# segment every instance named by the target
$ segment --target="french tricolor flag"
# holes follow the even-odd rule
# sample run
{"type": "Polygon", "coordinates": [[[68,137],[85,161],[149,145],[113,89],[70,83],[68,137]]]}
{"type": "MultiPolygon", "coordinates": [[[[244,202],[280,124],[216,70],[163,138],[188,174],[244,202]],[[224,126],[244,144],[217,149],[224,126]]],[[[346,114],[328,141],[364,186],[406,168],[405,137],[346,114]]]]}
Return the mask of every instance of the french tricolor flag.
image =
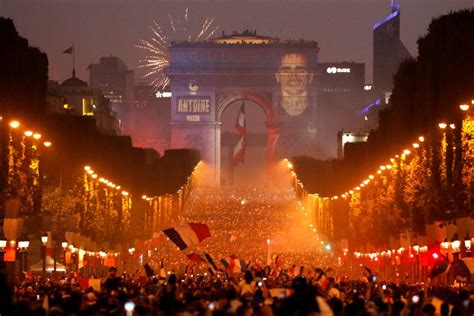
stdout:
{"type": "Polygon", "coordinates": [[[245,111],[245,106],[244,102],[243,102],[236,121],[235,128],[236,133],[240,136],[239,140],[234,149],[233,156],[233,163],[234,165],[240,162],[244,162],[245,153],[246,145],[246,134],[245,111]]]}
{"type": "Polygon", "coordinates": [[[207,238],[211,236],[209,228],[206,224],[196,223],[187,223],[176,227],[163,230],[164,234],[173,242],[178,246],[180,250],[184,250],[190,246],[198,244],[207,238]]]}
{"type": "Polygon", "coordinates": [[[223,259],[221,259],[221,262],[228,273],[232,274],[245,272],[247,269],[247,265],[245,261],[241,259],[236,258],[236,256],[232,255],[230,257],[223,259]]]}

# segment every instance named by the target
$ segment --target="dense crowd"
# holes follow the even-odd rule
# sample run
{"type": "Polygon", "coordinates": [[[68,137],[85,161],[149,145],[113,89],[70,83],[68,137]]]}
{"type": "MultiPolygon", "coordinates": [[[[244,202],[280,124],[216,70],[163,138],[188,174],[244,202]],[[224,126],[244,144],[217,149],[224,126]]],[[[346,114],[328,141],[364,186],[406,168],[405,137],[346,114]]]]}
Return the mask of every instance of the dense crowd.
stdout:
{"type": "Polygon", "coordinates": [[[320,243],[324,241],[324,236],[319,235],[311,225],[311,217],[299,204],[292,189],[281,190],[267,189],[224,188],[218,190],[214,189],[197,188],[192,194],[186,205],[182,220],[188,222],[198,222],[208,224],[212,236],[201,243],[183,251],[177,250],[176,246],[170,242],[160,245],[150,258],[154,266],[159,266],[162,262],[178,271],[183,271],[189,262],[186,255],[192,252],[201,253],[206,252],[217,262],[221,259],[234,256],[243,260],[250,264],[263,265],[267,263],[268,251],[272,261],[278,256],[284,266],[290,266],[294,264],[306,266],[322,266],[326,267],[332,264],[334,260],[320,243]]]}
{"type": "Polygon", "coordinates": [[[474,315],[474,289],[465,284],[455,287],[437,287],[430,284],[407,284],[379,282],[370,275],[364,276],[360,268],[351,270],[352,278],[348,278],[347,264],[341,263],[341,259],[321,246],[327,241],[310,225],[311,218],[296,200],[292,190],[285,191],[242,189],[208,189],[198,188],[187,203],[183,221],[207,223],[211,232],[211,237],[185,251],[180,251],[169,239],[154,250],[140,256],[135,265],[141,267],[132,274],[124,272],[120,274],[113,267],[104,277],[89,275],[87,270],[61,275],[50,275],[46,278],[28,275],[17,281],[12,292],[0,279],[0,315],[241,315],[369,315],[474,315]],[[237,273],[228,271],[219,261],[230,256],[240,259],[247,264],[237,273]],[[186,256],[192,252],[209,254],[215,261],[218,269],[211,269],[208,263],[193,262],[186,256]],[[146,263],[155,270],[152,277],[142,266],[146,263]]]}
{"type": "Polygon", "coordinates": [[[2,292],[2,302],[0,309],[1,315],[269,315],[359,315],[363,316],[392,315],[474,315],[474,288],[462,287],[455,288],[443,287],[433,287],[426,284],[407,285],[403,284],[369,282],[365,280],[357,280],[337,282],[332,281],[326,288],[321,287],[315,278],[293,277],[283,274],[273,277],[257,270],[250,270],[242,274],[226,278],[218,276],[194,276],[169,274],[167,278],[153,277],[144,280],[129,276],[118,276],[112,268],[109,275],[103,279],[100,289],[83,288],[80,283],[80,277],[69,275],[54,279],[26,279],[16,286],[13,293],[2,292]]]}

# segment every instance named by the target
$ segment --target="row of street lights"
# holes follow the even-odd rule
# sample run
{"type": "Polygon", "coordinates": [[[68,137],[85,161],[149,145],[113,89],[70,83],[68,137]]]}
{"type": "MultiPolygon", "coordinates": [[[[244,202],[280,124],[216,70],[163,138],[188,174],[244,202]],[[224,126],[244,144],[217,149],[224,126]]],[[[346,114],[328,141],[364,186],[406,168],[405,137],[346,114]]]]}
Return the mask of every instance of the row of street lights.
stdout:
{"type": "MultiPolygon", "coordinates": [[[[2,232],[0,235],[0,262],[3,262],[5,259],[5,254],[8,248],[18,250],[19,255],[19,266],[21,271],[28,270],[28,265],[27,254],[29,250],[30,245],[30,241],[26,234],[22,234],[19,241],[13,240],[8,240],[2,232]]],[[[47,246],[49,238],[48,234],[45,232],[40,236],[41,244],[42,271],[44,275],[46,273],[47,255],[47,246]]],[[[62,249],[67,249],[68,244],[65,240],[61,243],[62,249]]]]}

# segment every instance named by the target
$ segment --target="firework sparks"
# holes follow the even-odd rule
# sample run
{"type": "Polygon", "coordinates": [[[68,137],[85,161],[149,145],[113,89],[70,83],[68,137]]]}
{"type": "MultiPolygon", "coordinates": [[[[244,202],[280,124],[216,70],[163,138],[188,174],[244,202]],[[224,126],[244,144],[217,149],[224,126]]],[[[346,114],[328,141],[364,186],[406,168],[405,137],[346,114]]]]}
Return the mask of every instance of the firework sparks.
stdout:
{"type": "Polygon", "coordinates": [[[139,67],[146,70],[143,78],[151,81],[151,85],[157,90],[168,86],[170,82],[170,78],[166,75],[164,71],[170,64],[170,53],[169,48],[171,41],[186,41],[190,42],[205,41],[211,37],[220,26],[213,26],[214,18],[206,18],[198,32],[193,32],[189,24],[189,10],[186,8],[183,19],[175,18],[170,14],[168,14],[169,20],[169,25],[165,28],[155,21],[152,24],[149,28],[151,32],[151,38],[148,40],[141,40],[136,46],[146,51],[146,55],[139,63],[139,67]]]}

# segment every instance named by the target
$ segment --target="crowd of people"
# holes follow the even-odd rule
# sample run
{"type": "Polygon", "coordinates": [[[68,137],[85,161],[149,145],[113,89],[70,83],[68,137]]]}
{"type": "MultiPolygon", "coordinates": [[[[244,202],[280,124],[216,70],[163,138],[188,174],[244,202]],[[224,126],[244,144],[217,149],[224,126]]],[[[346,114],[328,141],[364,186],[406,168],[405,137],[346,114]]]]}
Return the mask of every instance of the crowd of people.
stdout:
{"type": "Polygon", "coordinates": [[[109,275],[103,279],[99,289],[89,288],[84,289],[80,283],[80,277],[73,275],[67,275],[51,279],[37,278],[26,279],[17,285],[10,294],[7,289],[2,290],[0,309],[1,315],[246,315],[361,315],[365,316],[392,315],[474,315],[474,289],[466,287],[457,288],[441,287],[434,287],[427,284],[416,284],[412,285],[378,282],[371,282],[367,280],[349,280],[336,282],[333,278],[327,287],[322,287],[315,278],[295,277],[284,274],[274,276],[265,274],[264,270],[248,270],[244,273],[226,277],[219,275],[197,276],[168,274],[166,278],[152,277],[143,280],[137,277],[128,275],[117,276],[115,268],[111,268],[109,275]]]}
{"type": "Polygon", "coordinates": [[[382,277],[371,273],[363,275],[363,269],[352,267],[350,277],[345,263],[323,246],[327,242],[311,224],[311,218],[297,201],[292,190],[264,190],[225,188],[221,190],[198,188],[187,202],[182,221],[207,223],[212,236],[182,252],[169,240],[153,250],[139,256],[136,263],[140,268],[132,273],[111,267],[107,275],[101,276],[86,275],[85,271],[44,276],[25,275],[17,281],[13,289],[0,280],[0,315],[242,315],[368,315],[474,315],[474,287],[464,284],[453,287],[428,284],[409,284],[381,281],[382,277]],[[219,260],[231,256],[245,262],[240,271],[229,271],[219,260]],[[193,262],[187,255],[193,252],[210,254],[216,265],[213,269],[208,262],[193,262]]]}
{"type": "Polygon", "coordinates": [[[278,256],[282,265],[289,266],[295,264],[299,266],[330,266],[334,260],[324,248],[325,242],[324,236],[319,235],[315,228],[311,226],[311,215],[306,212],[298,202],[292,189],[252,189],[224,187],[218,190],[214,189],[198,188],[194,191],[186,205],[182,220],[186,222],[196,222],[208,224],[212,236],[198,245],[190,247],[184,251],[179,251],[172,242],[165,243],[156,249],[151,257],[152,266],[160,266],[162,262],[178,271],[183,271],[189,263],[187,255],[192,252],[199,253],[207,253],[216,261],[232,256],[239,258],[250,264],[266,265],[268,255],[272,261],[278,256]]]}

